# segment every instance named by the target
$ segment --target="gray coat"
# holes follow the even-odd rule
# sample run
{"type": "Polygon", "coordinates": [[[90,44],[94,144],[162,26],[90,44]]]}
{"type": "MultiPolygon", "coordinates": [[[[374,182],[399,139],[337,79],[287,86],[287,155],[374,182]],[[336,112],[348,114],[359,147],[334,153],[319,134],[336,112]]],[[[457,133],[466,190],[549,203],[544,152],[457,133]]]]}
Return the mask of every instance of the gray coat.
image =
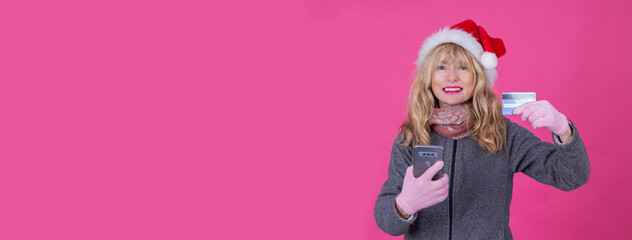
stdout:
{"type": "MultiPolygon", "coordinates": [[[[475,139],[468,137],[457,140],[446,138],[433,131],[430,132],[431,144],[443,146],[444,172],[448,174],[450,181],[448,197],[444,201],[419,211],[407,220],[398,215],[395,205],[395,198],[400,193],[406,168],[412,164],[412,154],[413,146],[403,147],[393,144],[387,179],[377,198],[374,209],[374,217],[380,229],[393,236],[405,234],[405,239],[513,239],[509,225],[509,216],[514,173],[521,172],[538,181],[565,191],[576,189],[589,181],[590,165],[584,144],[575,128],[571,127],[574,135],[569,143],[561,144],[554,138],[554,144],[542,141],[528,130],[505,118],[507,129],[507,142],[502,151],[496,154],[491,154],[479,146],[475,139]]],[[[395,141],[403,139],[400,132],[395,141]]]]}

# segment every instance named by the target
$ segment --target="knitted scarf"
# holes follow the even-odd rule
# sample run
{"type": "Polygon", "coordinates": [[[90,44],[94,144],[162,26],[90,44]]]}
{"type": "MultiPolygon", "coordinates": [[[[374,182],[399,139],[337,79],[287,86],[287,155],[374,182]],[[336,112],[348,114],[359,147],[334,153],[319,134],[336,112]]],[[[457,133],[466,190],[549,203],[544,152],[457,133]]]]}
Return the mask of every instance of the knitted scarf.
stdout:
{"type": "Polygon", "coordinates": [[[468,136],[469,134],[468,129],[472,126],[472,122],[468,120],[470,112],[469,108],[467,103],[457,105],[449,106],[442,108],[435,108],[429,120],[429,123],[433,130],[439,134],[445,137],[457,140],[468,136]]]}

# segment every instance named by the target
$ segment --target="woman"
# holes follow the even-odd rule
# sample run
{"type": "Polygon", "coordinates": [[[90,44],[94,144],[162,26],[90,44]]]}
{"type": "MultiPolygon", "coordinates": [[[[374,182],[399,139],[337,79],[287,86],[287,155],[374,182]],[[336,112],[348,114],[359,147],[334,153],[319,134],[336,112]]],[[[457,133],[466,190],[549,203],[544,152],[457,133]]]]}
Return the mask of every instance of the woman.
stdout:
{"type": "Polygon", "coordinates": [[[534,127],[546,127],[552,131],[555,144],[542,141],[526,129],[502,116],[501,106],[491,88],[496,77],[497,58],[506,53],[502,40],[490,37],[482,27],[478,26],[470,19],[435,33],[425,41],[419,55],[417,73],[408,99],[408,114],[393,145],[387,180],[384,184],[375,204],[374,215],[379,228],[392,236],[405,234],[405,239],[513,239],[509,225],[509,215],[514,173],[521,172],[540,182],[567,191],[578,188],[588,181],[590,169],[585,147],[575,127],[547,101],[539,101],[526,104],[515,109],[514,114],[520,114],[523,120],[529,120],[534,127]],[[412,154],[414,145],[436,145],[444,147],[443,161],[439,161],[418,178],[413,177],[412,154]],[[440,179],[433,181],[432,176],[442,169],[445,174],[440,179]]]}

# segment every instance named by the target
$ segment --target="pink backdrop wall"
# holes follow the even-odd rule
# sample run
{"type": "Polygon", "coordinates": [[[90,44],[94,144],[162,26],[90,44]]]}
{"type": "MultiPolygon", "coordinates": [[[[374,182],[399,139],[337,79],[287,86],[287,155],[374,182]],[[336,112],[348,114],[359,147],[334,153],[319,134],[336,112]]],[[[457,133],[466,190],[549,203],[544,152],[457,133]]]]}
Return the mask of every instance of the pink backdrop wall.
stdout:
{"type": "MultiPolygon", "coordinates": [[[[541,184],[521,174],[516,175],[511,223],[515,239],[627,239],[632,232],[629,223],[632,180],[628,176],[632,158],[630,143],[632,56],[631,4],[627,1],[527,1],[523,2],[493,1],[322,1],[224,1],[59,1],[25,1],[0,3],[0,239],[403,239],[380,232],[372,216],[373,204],[386,175],[392,141],[403,118],[413,65],[422,40],[440,28],[471,18],[505,41],[508,52],[499,62],[496,91],[536,91],[539,99],[546,99],[575,123],[586,144],[592,167],[591,181],[577,191],[565,192],[541,184]]],[[[550,142],[548,130],[534,130],[538,136],[550,142]]]]}

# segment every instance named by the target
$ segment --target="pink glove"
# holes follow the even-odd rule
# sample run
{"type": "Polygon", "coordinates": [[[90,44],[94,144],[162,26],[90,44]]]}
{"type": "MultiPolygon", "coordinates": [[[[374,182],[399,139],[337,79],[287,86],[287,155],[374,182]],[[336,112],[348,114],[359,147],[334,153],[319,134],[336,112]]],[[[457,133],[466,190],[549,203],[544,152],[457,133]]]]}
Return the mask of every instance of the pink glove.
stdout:
{"type": "Polygon", "coordinates": [[[546,127],[552,132],[557,135],[563,135],[568,130],[569,126],[567,118],[561,113],[556,110],[549,102],[545,100],[540,101],[532,102],[524,104],[514,109],[514,114],[521,115],[522,122],[527,119],[531,122],[534,129],[540,127],[546,127]]]}
{"type": "Polygon", "coordinates": [[[442,178],[435,181],[430,180],[444,165],[443,161],[438,161],[418,178],[414,178],[413,166],[408,167],[404,178],[401,193],[396,198],[397,205],[405,212],[410,215],[412,215],[421,209],[428,207],[445,200],[448,195],[448,177],[446,173],[442,178]]]}

